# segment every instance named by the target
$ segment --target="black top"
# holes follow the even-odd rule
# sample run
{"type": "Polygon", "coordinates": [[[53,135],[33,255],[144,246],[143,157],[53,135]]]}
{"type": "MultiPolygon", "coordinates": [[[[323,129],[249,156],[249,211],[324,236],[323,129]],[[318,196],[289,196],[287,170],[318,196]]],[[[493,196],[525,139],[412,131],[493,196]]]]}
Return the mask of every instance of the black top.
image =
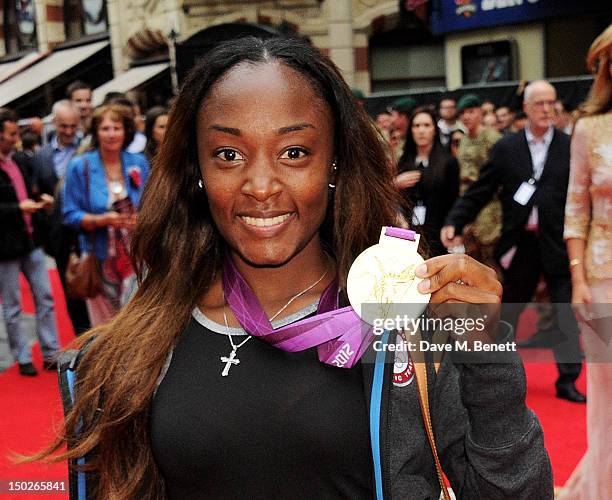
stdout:
{"type": "MultiPolygon", "coordinates": [[[[227,378],[221,375],[224,365],[219,358],[230,354],[231,348],[227,333],[237,329],[225,329],[196,314],[182,334],[172,356],[171,362],[154,398],[151,409],[151,437],[154,456],[165,480],[168,497],[172,499],[215,498],[266,498],[373,498],[373,469],[361,365],[348,369],[340,369],[318,362],[316,348],[297,353],[285,353],[253,337],[237,350],[240,364],[231,366],[227,378]],[[209,328],[226,332],[218,333],[209,328]]],[[[246,337],[233,335],[234,344],[239,345],[246,337]]]]}
{"type": "Polygon", "coordinates": [[[413,207],[422,203],[426,208],[425,220],[421,221],[422,225],[411,225],[411,227],[424,237],[419,249],[421,254],[425,254],[430,257],[448,254],[447,250],[440,241],[440,233],[447,215],[459,194],[459,169],[456,159],[436,140],[430,153],[427,166],[423,168],[415,163],[415,155],[405,152],[398,163],[399,173],[414,170],[421,170],[422,175],[421,179],[415,186],[403,190],[404,196],[413,207]]]}
{"type": "MultiPolygon", "coordinates": [[[[2,236],[0,240],[0,261],[17,259],[27,254],[42,244],[45,238],[45,233],[47,229],[47,221],[46,212],[42,210],[32,214],[33,235],[28,234],[22,211],[19,207],[19,202],[15,188],[8,174],[0,167],[0,226],[2,230],[2,236]]],[[[30,198],[36,198],[32,188],[30,166],[15,162],[21,173],[30,198]]]]}

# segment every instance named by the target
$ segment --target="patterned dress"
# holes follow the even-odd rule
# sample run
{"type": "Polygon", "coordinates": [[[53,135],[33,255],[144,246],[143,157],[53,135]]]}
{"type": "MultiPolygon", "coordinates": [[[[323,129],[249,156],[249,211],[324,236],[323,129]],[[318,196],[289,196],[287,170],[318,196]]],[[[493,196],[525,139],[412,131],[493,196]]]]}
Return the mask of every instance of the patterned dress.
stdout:
{"type": "Polygon", "coordinates": [[[600,280],[612,280],[612,113],[579,119],[573,136],[570,180],[568,190],[564,238],[578,238],[586,241],[585,265],[588,282],[600,280]]]}
{"type": "Polygon", "coordinates": [[[612,318],[610,311],[612,300],[612,113],[579,119],[572,140],[571,167],[565,218],[564,239],[578,238],[586,242],[584,266],[593,303],[590,307],[591,320],[581,324],[583,343],[587,364],[587,421],[588,449],[558,498],[565,500],[612,500],[612,443],[609,433],[612,428],[612,396],[610,390],[612,386],[612,318]]]}

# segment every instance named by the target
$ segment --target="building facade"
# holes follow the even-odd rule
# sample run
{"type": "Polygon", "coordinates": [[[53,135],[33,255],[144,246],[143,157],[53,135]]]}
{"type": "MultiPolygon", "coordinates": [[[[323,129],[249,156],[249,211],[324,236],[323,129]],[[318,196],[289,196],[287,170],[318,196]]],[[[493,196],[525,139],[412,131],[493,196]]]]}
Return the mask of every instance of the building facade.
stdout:
{"type": "Polygon", "coordinates": [[[612,22],[612,4],[603,0],[566,0],[562,2],[546,0],[440,0],[430,19],[430,24],[433,32],[443,35],[445,39],[446,85],[450,88],[455,88],[468,84],[516,80],[569,77],[586,74],[585,58],[589,47],[595,37],[612,22]]]}
{"type": "Polygon", "coordinates": [[[105,0],[1,0],[0,5],[0,57],[9,59],[34,50],[45,52],[62,43],[76,41],[110,32],[105,0]]]}
{"type": "Polygon", "coordinates": [[[11,62],[16,61],[33,52],[44,54],[71,44],[83,44],[106,38],[109,42],[110,56],[114,77],[123,73],[131,67],[156,57],[168,59],[172,52],[168,47],[182,44],[208,28],[225,24],[246,23],[297,33],[308,38],[337,63],[350,85],[361,89],[365,94],[408,91],[427,88],[454,89],[467,84],[569,76],[585,74],[584,56],[591,41],[612,19],[612,10],[606,1],[567,0],[563,2],[544,0],[140,0],[0,0],[0,84],[6,76],[11,62]]]}

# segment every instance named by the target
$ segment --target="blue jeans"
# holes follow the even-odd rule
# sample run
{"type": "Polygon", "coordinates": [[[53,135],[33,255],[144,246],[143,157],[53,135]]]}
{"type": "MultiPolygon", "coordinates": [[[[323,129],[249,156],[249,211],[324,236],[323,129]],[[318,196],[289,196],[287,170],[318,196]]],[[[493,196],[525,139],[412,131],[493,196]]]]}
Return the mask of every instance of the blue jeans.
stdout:
{"type": "Polygon", "coordinates": [[[36,311],[36,329],[44,360],[53,360],[59,349],[54,309],[54,303],[45,262],[45,255],[42,249],[38,248],[24,256],[15,260],[0,261],[0,291],[3,301],[3,314],[11,352],[18,363],[22,364],[31,362],[32,358],[30,346],[21,326],[21,301],[19,273],[23,272],[30,286],[34,299],[36,311]]]}

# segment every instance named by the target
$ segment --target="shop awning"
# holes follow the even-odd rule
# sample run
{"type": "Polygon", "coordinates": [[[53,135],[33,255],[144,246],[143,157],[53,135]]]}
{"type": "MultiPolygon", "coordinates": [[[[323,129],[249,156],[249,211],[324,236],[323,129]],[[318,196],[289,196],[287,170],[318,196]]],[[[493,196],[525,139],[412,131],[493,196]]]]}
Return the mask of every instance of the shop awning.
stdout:
{"type": "Polygon", "coordinates": [[[54,52],[44,59],[12,77],[0,85],[0,106],[4,106],[45,84],[106,47],[109,43],[108,40],[89,44],[54,52]]]}
{"type": "Polygon", "coordinates": [[[33,64],[38,60],[43,58],[47,55],[43,53],[33,52],[24,56],[19,59],[6,63],[0,64],[0,84],[6,80],[15,75],[24,69],[33,64]]]}
{"type": "Polygon", "coordinates": [[[134,67],[116,77],[95,89],[93,93],[93,105],[98,106],[103,102],[105,95],[109,92],[126,92],[135,88],[161,73],[169,67],[169,63],[158,63],[142,66],[134,67]]]}

